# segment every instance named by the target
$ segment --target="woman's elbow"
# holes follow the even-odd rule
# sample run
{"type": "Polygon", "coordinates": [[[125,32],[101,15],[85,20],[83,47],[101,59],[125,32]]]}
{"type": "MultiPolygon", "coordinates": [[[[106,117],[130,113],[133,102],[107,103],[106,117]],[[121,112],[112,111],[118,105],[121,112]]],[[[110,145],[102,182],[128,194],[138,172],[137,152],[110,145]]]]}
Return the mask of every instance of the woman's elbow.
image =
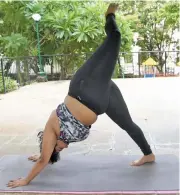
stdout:
{"type": "Polygon", "coordinates": [[[49,163],[49,159],[41,157],[39,159],[39,163],[45,166],[49,163]]]}

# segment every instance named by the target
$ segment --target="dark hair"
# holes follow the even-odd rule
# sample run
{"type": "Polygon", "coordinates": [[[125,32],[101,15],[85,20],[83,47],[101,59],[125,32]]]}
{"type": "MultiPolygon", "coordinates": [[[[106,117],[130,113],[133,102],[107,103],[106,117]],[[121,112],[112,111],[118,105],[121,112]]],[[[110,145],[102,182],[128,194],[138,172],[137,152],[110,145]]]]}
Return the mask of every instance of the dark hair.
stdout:
{"type": "MultiPolygon", "coordinates": [[[[54,151],[53,151],[49,161],[50,164],[52,164],[60,160],[60,153],[55,151],[55,148],[54,151]]],[[[40,152],[41,154],[42,148],[43,135],[43,131],[40,131],[37,136],[39,138],[39,142],[40,152]]]]}

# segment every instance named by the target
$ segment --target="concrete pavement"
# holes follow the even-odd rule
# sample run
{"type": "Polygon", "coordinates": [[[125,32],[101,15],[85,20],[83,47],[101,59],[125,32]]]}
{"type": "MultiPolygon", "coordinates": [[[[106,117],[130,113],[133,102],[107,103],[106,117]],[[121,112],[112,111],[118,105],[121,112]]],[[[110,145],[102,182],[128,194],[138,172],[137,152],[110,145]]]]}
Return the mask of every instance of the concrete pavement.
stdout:
{"type": "MultiPolygon", "coordinates": [[[[133,119],[142,129],[155,154],[174,154],[179,156],[179,132],[180,127],[179,102],[180,101],[179,90],[180,78],[152,78],[146,79],[143,78],[139,79],[116,79],[115,82],[121,90],[133,119]]],[[[52,110],[56,108],[58,104],[62,102],[68,90],[69,81],[52,81],[54,82],[38,83],[23,87],[16,91],[4,95],[0,95],[0,157],[9,154],[33,154],[39,151],[38,145],[36,137],[38,131],[43,129],[48,117],[52,110]]],[[[138,154],[142,154],[140,150],[127,134],[127,133],[120,128],[109,119],[106,114],[100,116],[97,122],[92,127],[91,133],[88,139],[82,142],[73,144],[67,149],[62,152],[62,155],[74,155],[78,154],[87,155],[99,155],[104,154],[115,155],[122,154],[127,155],[138,154]]]]}

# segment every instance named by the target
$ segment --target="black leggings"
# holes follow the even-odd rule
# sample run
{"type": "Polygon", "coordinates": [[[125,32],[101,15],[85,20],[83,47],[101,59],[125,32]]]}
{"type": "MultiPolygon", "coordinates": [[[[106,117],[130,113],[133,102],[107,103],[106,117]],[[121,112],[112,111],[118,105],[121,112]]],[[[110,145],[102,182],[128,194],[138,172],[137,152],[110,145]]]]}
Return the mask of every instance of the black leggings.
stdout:
{"type": "Polygon", "coordinates": [[[121,36],[115,21],[115,14],[109,14],[106,18],[106,23],[105,28],[107,35],[106,39],[104,41],[101,45],[94,53],[81,67],[75,74],[71,81],[68,94],[73,97],[76,98],[93,111],[98,115],[105,113],[107,109],[109,101],[110,89],[110,84],[112,75],[114,71],[120,48],[120,44],[121,36]]]}
{"type": "Polygon", "coordinates": [[[152,151],[142,131],[139,126],[138,126],[133,122],[126,104],[122,95],[119,89],[116,84],[112,81],[111,82],[111,88],[109,102],[108,107],[106,111],[106,114],[120,127],[128,133],[128,134],[135,142],[140,148],[144,155],[148,155],[152,153],[152,151]]]}
{"type": "Polygon", "coordinates": [[[75,74],[70,83],[68,95],[69,95],[77,99],[93,111],[98,115],[105,113],[119,126],[126,131],[137,144],[145,155],[152,153],[151,149],[146,140],[141,129],[134,123],[131,118],[125,102],[123,98],[119,89],[111,79],[117,60],[120,48],[121,36],[120,32],[115,21],[115,14],[109,14],[106,18],[105,30],[107,35],[106,39],[104,41],[98,49],[94,53],[81,67],[75,74]]]}

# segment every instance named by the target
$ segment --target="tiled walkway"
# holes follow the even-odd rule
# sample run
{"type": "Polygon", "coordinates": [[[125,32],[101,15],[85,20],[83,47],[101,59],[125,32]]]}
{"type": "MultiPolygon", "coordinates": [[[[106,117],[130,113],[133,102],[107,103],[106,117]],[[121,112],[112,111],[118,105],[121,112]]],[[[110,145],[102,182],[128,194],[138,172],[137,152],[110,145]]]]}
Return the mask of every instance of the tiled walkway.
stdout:
{"type": "MultiPolygon", "coordinates": [[[[157,78],[155,79],[119,79],[115,80],[122,92],[133,119],[142,129],[148,141],[151,145],[155,154],[179,154],[179,133],[180,123],[179,106],[179,88],[180,78],[157,78]]],[[[42,130],[51,111],[56,108],[57,105],[63,101],[68,89],[69,81],[61,81],[57,82],[52,82],[35,84],[23,87],[16,91],[4,95],[0,95],[0,156],[8,154],[26,154],[30,155],[38,152],[39,150],[36,136],[39,130],[42,130]]],[[[62,152],[63,155],[74,155],[78,154],[89,155],[99,155],[104,154],[115,155],[122,154],[126,155],[137,154],[142,154],[137,146],[126,133],[115,124],[105,115],[105,114],[100,116],[97,122],[92,127],[91,133],[88,139],[80,143],[73,144],[67,149],[62,152]]]]}

